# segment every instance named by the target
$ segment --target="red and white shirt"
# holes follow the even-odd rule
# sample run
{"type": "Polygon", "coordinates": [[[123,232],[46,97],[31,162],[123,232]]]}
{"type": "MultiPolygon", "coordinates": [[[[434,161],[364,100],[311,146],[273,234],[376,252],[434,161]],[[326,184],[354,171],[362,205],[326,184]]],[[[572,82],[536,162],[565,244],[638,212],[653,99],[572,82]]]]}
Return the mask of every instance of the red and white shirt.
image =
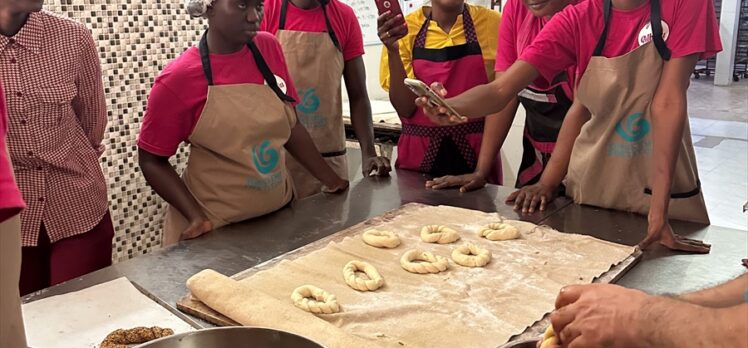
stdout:
{"type": "Polygon", "coordinates": [[[5,87],[9,121],[8,144],[18,184],[28,207],[21,215],[23,246],[36,246],[41,224],[45,226],[51,242],[87,232],[98,224],[108,209],[106,183],[98,160],[103,151],[102,141],[107,121],[107,113],[98,55],[91,32],[82,24],[46,11],[31,13],[22,29],[13,37],[0,36],[0,77],[5,87]]]}
{"type": "Polygon", "coordinates": [[[8,156],[5,140],[7,129],[7,116],[2,85],[0,83],[0,223],[15,215],[25,207],[21,194],[15,182],[10,159],[8,156]]]}

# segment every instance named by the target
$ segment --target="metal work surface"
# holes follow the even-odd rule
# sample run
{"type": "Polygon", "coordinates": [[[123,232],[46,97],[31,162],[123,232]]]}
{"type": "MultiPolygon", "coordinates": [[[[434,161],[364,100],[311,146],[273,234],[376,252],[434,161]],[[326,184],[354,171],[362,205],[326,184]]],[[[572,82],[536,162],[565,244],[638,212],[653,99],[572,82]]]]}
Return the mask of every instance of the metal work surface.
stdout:
{"type": "MultiPolygon", "coordinates": [[[[356,181],[346,193],[339,195],[318,195],[296,202],[277,212],[263,217],[225,227],[199,238],[123,262],[57,286],[26,296],[25,302],[77,290],[124,276],[172,306],[187,292],[185,282],[192,275],[208,267],[226,275],[237,273],[368,219],[412,202],[434,205],[449,205],[489,212],[495,211],[504,216],[550,226],[558,230],[591,235],[603,239],[634,246],[646,233],[646,217],[576,205],[564,198],[555,200],[546,212],[521,217],[504,203],[504,198],[514,190],[508,187],[488,186],[484,189],[468,193],[461,193],[456,190],[434,191],[424,189],[425,176],[417,173],[398,171],[388,178],[369,178],[356,181]]],[[[748,233],[743,231],[684,223],[674,223],[675,230],[693,237],[704,238],[713,245],[712,255],[680,255],[657,247],[619,281],[623,285],[656,293],[685,291],[724,281],[743,272],[740,260],[748,255],[748,233]]]]}

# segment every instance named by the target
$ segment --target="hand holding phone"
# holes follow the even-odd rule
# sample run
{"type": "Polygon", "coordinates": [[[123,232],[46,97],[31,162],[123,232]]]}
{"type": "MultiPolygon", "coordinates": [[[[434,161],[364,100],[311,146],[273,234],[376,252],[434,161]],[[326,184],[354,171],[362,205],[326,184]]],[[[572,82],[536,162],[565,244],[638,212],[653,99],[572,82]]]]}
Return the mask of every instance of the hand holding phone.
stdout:
{"type": "Polygon", "coordinates": [[[403,16],[403,13],[398,0],[375,0],[378,10],[379,16],[377,20],[377,28],[379,37],[382,42],[389,51],[398,51],[398,41],[407,35],[408,31],[407,25],[403,16]]]}
{"type": "Polygon", "coordinates": [[[420,97],[426,97],[430,105],[434,107],[443,107],[447,109],[451,115],[457,117],[461,122],[467,121],[467,118],[461,115],[444,100],[439,94],[435,92],[427,85],[423,82],[419,80],[407,78],[404,80],[404,84],[415,94],[420,97]]]}

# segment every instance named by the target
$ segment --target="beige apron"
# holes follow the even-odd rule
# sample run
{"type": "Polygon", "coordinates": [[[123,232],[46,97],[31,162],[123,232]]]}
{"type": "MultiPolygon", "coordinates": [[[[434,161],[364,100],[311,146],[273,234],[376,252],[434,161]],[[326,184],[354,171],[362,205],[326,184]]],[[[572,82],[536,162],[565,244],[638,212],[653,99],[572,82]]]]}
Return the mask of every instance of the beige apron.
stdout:
{"type": "MultiPolygon", "coordinates": [[[[567,192],[578,203],[639,213],[648,214],[651,196],[649,175],[652,159],[652,127],[650,106],[662,72],[663,58],[669,59],[669,53],[663,39],[659,13],[659,1],[651,0],[652,14],[653,40],[631,52],[620,57],[606,58],[600,55],[607,35],[610,0],[606,0],[605,7],[606,25],[595,53],[580,82],[576,96],[591,112],[592,117],[584,126],[574,145],[566,181],[567,192]]],[[[688,121],[686,121],[676,166],[673,174],[669,212],[669,218],[704,223],[709,222],[704,200],[701,191],[688,121]]]]}
{"type": "MultiPolygon", "coordinates": [[[[293,185],[285,167],[286,153],[284,146],[290,136],[292,128],[296,121],[294,109],[286,102],[293,100],[280,90],[275,76],[270,71],[256,46],[252,43],[248,44],[267,85],[249,84],[213,85],[206,39],[204,35],[200,43],[200,50],[205,74],[209,84],[207,100],[200,118],[189,139],[191,145],[187,168],[182,177],[187,187],[198,202],[215,228],[273,212],[287,204],[293,198],[293,185]]],[[[164,246],[176,243],[189,223],[174,207],[170,207],[166,216],[163,242],[164,246]]]]}
{"type": "MultiPolygon", "coordinates": [[[[343,179],[348,179],[346,155],[345,134],[342,113],[341,79],[343,74],[344,62],[337,39],[327,16],[325,5],[321,5],[326,21],[328,33],[318,33],[284,30],[287,10],[288,0],[284,0],[282,5],[279,29],[276,36],[282,46],[291,77],[298,92],[300,100],[296,108],[299,121],[305,126],[322,156],[331,168],[343,179]]],[[[287,156],[287,166],[293,178],[297,198],[303,198],[320,192],[323,184],[318,180],[291,156],[287,156]]]]}
{"type": "Polygon", "coordinates": [[[0,223],[0,346],[9,348],[26,347],[25,331],[22,318],[19,285],[21,266],[21,240],[20,213],[0,223]]]}

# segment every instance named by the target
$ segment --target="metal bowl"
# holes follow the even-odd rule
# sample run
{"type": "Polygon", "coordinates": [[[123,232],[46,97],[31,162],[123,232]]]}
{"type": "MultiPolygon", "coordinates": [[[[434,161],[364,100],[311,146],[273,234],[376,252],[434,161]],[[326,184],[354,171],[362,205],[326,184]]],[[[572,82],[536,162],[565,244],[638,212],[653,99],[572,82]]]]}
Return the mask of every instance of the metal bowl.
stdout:
{"type": "Polygon", "coordinates": [[[323,346],[309,339],[287,332],[267,328],[253,327],[221,327],[183,333],[159,339],[135,347],[138,348],[203,348],[207,347],[216,348],[248,348],[252,347],[273,348],[324,348],[323,346]]]}

